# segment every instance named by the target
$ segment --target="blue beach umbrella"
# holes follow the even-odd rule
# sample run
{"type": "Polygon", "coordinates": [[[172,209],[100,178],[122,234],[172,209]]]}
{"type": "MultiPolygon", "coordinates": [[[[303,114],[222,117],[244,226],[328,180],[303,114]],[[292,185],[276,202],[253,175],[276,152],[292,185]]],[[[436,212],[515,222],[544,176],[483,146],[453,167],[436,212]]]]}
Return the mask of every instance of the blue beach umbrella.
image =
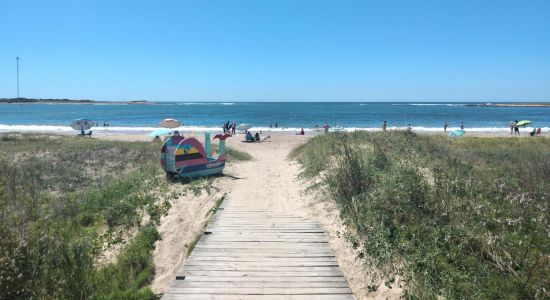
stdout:
{"type": "Polygon", "coordinates": [[[173,130],[166,128],[162,128],[155,130],[148,134],[148,136],[153,137],[169,134],[173,130]]]}

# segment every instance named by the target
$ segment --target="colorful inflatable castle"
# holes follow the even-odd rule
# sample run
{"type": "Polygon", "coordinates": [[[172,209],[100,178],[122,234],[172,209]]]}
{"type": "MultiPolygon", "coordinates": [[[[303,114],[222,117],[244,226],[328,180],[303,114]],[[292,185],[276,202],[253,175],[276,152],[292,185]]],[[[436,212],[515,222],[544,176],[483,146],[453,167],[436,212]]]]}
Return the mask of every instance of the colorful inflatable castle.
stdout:
{"type": "Polygon", "coordinates": [[[213,139],[219,139],[219,152],[217,157],[213,157],[211,148],[210,133],[205,133],[205,140],[204,147],[198,140],[193,137],[188,138],[178,135],[173,135],[166,139],[161,149],[160,161],[162,166],[166,173],[168,178],[172,178],[176,176],[183,178],[193,178],[214,175],[222,173],[225,163],[225,138],[232,136],[228,134],[218,134],[213,139]]]}

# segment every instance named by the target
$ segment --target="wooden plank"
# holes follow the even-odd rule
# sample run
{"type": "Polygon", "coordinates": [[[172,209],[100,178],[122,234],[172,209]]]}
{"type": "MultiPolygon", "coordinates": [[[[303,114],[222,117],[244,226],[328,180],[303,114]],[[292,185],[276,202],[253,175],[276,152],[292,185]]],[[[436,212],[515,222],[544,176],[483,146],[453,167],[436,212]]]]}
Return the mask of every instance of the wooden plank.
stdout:
{"type": "Polygon", "coordinates": [[[323,262],[317,261],[295,261],[291,262],[287,261],[273,261],[264,259],[262,260],[241,262],[225,261],[215,261],[193,260],[187,260],[185,264],[185,268],[192,266],[226,266],[238,268],[248,266],[274,267],[328,267],[338,267],[337,261],[327,261],[323,262]]]}
{"type": "MultiPolygon", "coordinates": [[[[281,288],[304,287],[314,288],[315,287],[349,287],[345,281],[217,281],[215,285],[217,287],[246,287],[250,288],[254,287],[269,288],[274,288],[278,287],[281,288]]],[[[212,287],[212,282],[208,281],[177,280],[170,287],[182,288],[187,287],[193,288],[202,287],[212,287]]]]}
{"type": "Polygon", "coordinates": [[[301,258],[324,257],[334,257],[332,253],[328,252],[313,253],[299,252],[294,251],[292,252],[282,252],[280,251],[268,253],[264,251],[216,251],[213,249],[206,249],[197,254],[196,252],[195,257],[209,257],[213,255],[213,254],[221,256],[237,258],[288,258],[301,258]]]}
{"type": "Polygon", "coordinates": [[[271,233],[275,234],[279,233],[281,234],[292,233],[326,233],[322,230],[316,229],[282,229],[278,230],[268,229],[240,229],[221,227],[207,227],[205,232],[212,232],[210,233],[219,232],[225,232],[234,233],[238,232],[243,233],[256,233],[254,234],[271,233]]]}
{"type": "Polygon", "coordinates": [[[229,270],[225,271],[205,271],[186,270],[178,272],[177,276],[179,277],[186,276],[218,276],[237,277],[245,276],[254,277],[340,277],[342,276],[340,272],[332,271],[333,270],[325,271],[268,271],[233,271],[229,270]]]}
{"type": "MultiPolygon", "coordinates": [[[[317,248],[330,249],[327,243],[319,243],[315,242],[307,243],[283,242],[248,242],[231,241],[227,242],[221,242],[213,244],[207,242],[197,244],[198,247],[209,248],[213,247],[228,248],[242,248],[244,245],[246,248],[257,247],[268,248],[275,247],[282,248],[280,247],[297,248],[317,248]]],[[[205,239],[209,239],[206,236],[205,239]]]]}
{"type": "Polygon", "coordinates": [[[303,262],[315,262],[326,263],[324,262],[337,263],[336,259],[332,256],[326,257],[296,257],[298,258],[286,257],[282,258],[278,257],[270,257],[267,260],[265,256],[260,257],[256,256],[248,257],[231,257],[227,256],[223,257],[215,256],[195,255],[191,255],[186,262],[202,262],[206,263],[213,262],[211,263],[220,262],[230,262],[234,263],[243,262],[263,262],[267,263],[284,262],[292,263],[303,262]]]}
{"type": "Polygon", "coordinates": [[[179,288],[175,287],[170,289],[170,294],[201,294],[206,293],[210,294],[233,295],[294,295],[322,295],[351,294],[351,290],[347,287],[343,288],[318,288],[320,287],[312,288],[253,288],[243,287],[223,288],[219,288],[215,286],[204,288],[203,287],[197,288],[179,288]]]}
{"type": "Polygon", "coordinates": [[[298,240],[312,240],[316,242],[323,243],[328,243],[324,236],[316,234],[282,234],[278,233],[258,234],[233,234],[231,235],[221,234],[208,234],[203,236],[204,241],[210,240],[211,242],[222,241],[233,239],[275,239],[275,241],[284,240],[289,240],[293,241],[298,240]]]}
{"type": "MultiPolygon", "coordinates": [[[[207,294],[164,294],[163,299],[168,300],[215,300],[219,299],[228,300],[257,300],[259,295],[229,295],[207,294]]],[[[349,300],[353,299],[352,295],[339,294],[337,295],[264,295],[260,298],[263,300],[349,300]]]]}
{"type": "Polygon", "coordinates": [[[302,238],[298,237],[292,238],[263,237],[215,237],[213,238],[208,236],[204,236],[202,240],[206,243],[229,243],[233,242],[246,243],[244,242],[253,243],[261,243],[266,242],[275,243],[273,242],[280,243],[312,243],[327,244],[328,241],[321,240],[317,238],[302,238]]]}
{"type": "Polygon", "coordinates": [[[252,245],[217,243],[219,246],[215,244],[206,244],[194,247],[198,251],[223,252],[236,252],[234,253],[253,252],[260,253],[268,251],[272,253],[281,253],[298,254],[302,253],[323,254],[331,254],[332,252],[329,247],[322,247],[306,246],[302,247],[291,245],[283,245],[285,244],[277,245],[252,245]]]}
{"type": "Polygon", "coordinates": [[[257,236],[260,237],[278,237],[282,238],[289,237],[303,237],[323,239],[325,238],[325,234],[322,232],[307,232],[303,233],[291,232],[266,232],[244,231],[215,231],[208,234],[212,236],[227,237],[257,236]]]}
{"type": "Polygon", "coordinates": [[[271,219],[266,218],[250,219],[244,217],[242,218],[227,218],[219,217],[213,219],[211,223],[215,224],[216,223],[225,222],[229,224],[241,225],[245,224],[258,225],[273,225],[282,224],[280,225],[288,224],[292,224],[304,226],[318,226],[320,225],[316,222],[300,219],[271,218],[271,219]]]}
{"type": "Polygon", "coordinates": [[[187,264],[183,267],[183,271],[186,272],[193,273],[193,271],[228,271],[251,272],[260,272],[264,273],[269,272],[269,273],[276,272],[297,272],[320,273],[325,273],[323,272],[339,275],[343,275],[338,267],[330,266],[272,266],[268,267],[255,265],[187,265],[187,264]]]}
{"type": "Polygon", "coordinates": [[[230,281],[235,282],[280,282],[290,281],[301,282],[346,282],[344,276],[323,277],[301,276],[288,276],[282,277],[278,276],[258,277],[240,276],[242,277],[233,277],[229,278],[225,276],[215,276],[207,275],[203,276],[195,275],[189,275],[183,280],[175,280],[175,281],[212,282],[230,281]]]}

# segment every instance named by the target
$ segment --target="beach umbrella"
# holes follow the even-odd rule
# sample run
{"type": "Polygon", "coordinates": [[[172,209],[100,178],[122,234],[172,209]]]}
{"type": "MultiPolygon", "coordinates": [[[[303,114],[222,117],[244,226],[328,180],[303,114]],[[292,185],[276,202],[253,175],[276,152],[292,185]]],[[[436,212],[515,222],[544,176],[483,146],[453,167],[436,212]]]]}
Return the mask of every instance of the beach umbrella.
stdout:
{"type": "Polygon", "coordinates": [[[160,123],[159,122],[160,126],[167,128],[175,128],[180,126],[181,125],[179,121],[175,119],[164,119],[160,123]]]}
{"type": "Polygon", "coordinates": [[[148,136],[153,137],[169,134],[172,130],[171,130],[167,128],[163,128],[155,130],[148,134],[148,136]]]}
{"type": "Polygon", "coordinates": [[[235,128],[238,130],[249,130],[252,126],[250,124],[242,123],[244,124],[240,124],[235,128]]]}
{"type": "Polygon", "coordinates": [[[72,121],[70,125],[73,129],[82,131],[87,130],[88,130],[94,126],[95,124],[96,123],[92,120],[88,119],[77,119],[73,121],[72,121]]]}
{"type": "Polygon", "coordinates": [[[523,121],[519,121],[516,125],[517,126],[525,126],[531,124],[532,122],[528,120],[521,120],[523,121]]]}
{"type": "Polygon", "coordinates": [[[454,130],[449,133],[449,137],[451,137],[451,138],[463,136],[465,133],[465,131],[463,130],[454,130]]]}

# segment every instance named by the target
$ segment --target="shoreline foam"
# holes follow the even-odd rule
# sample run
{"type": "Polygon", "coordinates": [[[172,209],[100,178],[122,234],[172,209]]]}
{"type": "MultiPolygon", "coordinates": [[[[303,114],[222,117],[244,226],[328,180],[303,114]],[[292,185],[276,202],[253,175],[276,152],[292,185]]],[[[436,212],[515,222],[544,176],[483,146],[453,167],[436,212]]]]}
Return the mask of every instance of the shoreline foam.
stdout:
{"type": "MultiPolygon", "coordinates": [[[[12,125],[0,124],[0,133],[10,132],[65,133],[77,133],[79,132],[68,126],[46,125],[12,125]]],[[[159,129],[159,127],[139,127],[107,126],[109,127],[98,126],[91,129],[95,133],[117,134],[134,133],[142,133],[146,134],[154,130],[159,129]]],[[[259,127],[252,127],[251,132],[257,132],[291,134],[299,132],[301,128],[295,127],[281,128],[259,127]]],[[[509,127],[473,127],[471,128],[465,128],[465,132],[482,133],[510,133],[509,127]]],[[[175,129],[184,132],[222,132],[220,126],[183,126],[175,129]]],[[[435,127],[413,126],[411,131],[421,133],[443,133],[442,127],[435,127]]],[[[331,127],[331,132],[338,131],[348,132],[359,131],[381,131],[380,127],[347,127],[340,130],[334,130],[331,127]]],[[[323,133],[323,128],[304,128],[304,131],[310,133],[323,133]]],[[[521,127],[521,132],[527,133],[537,127],[521,127]]],[[[388,130],[406,130],[408,127],[388,127],[388,130]]],[[[550,131],[550,127],[542,127],[543,134],[550,131]]],[[[460,129],[459,127],[449,127],[447,132],[460,129]]]]}

